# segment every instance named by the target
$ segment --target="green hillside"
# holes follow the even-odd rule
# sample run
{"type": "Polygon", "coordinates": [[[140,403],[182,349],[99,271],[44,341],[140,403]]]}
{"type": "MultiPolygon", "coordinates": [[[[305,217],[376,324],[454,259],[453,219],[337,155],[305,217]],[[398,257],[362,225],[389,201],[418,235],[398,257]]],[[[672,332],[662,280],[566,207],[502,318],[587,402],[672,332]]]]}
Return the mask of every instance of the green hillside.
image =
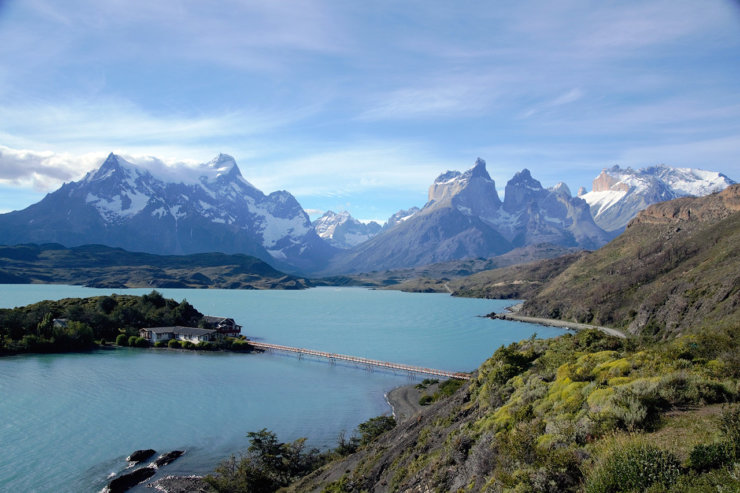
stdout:
{"type": "Polygon", "coordinates": [[[69,248],[56,244],[27,244],[14,246],[0,246],[0,283],[40,283],[71,284],[105,288],[136,288],[140,287],[179,288],[266,289],[301,289],[310,286],[309,281],[277,271],[266,263],[252,256],[237,254],[209,253],[185,255],[159,255],[135,252],[99,245],[91,245],[69,248]]]}
{"type": "Polygon", "coordinates": [[[525,303],[523,313],[528,315],[563,319],[624,329],[633,334],[662,335],[700,330],[718,324],[736,327],[740,324],[740,185],[735,185],[718,194],[702,198],[685,198],[651,206],[634,219],[623,234],[601,249],[579,260],[547,284],[525,303]]]}

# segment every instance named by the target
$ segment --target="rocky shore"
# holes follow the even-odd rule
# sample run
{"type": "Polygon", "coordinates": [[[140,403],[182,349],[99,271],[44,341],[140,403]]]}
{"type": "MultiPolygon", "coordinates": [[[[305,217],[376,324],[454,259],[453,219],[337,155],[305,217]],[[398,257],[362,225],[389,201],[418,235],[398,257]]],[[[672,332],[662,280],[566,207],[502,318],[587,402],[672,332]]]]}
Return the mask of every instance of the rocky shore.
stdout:
{"type": "Polygon", "coordinates": [[[419,388],[417,383],[399,387],[392,390],[386,394],[386,399],[392,410],[394,418],[399,423],[409,420],[418,414],[425,406],[422,406],[419,401],[423,395],[431,395],[436,392],[438,385],[437,383],[427,385],[423,388],[419,388]]]}

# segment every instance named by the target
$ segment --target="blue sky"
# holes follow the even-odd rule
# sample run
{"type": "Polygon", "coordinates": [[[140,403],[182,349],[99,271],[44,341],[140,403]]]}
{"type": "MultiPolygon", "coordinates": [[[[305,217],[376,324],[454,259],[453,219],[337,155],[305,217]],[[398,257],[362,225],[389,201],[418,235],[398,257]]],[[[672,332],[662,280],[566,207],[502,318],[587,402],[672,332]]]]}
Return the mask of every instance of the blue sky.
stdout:
{"type": "Polygon", "coordinates": [[[172,165],[193,165],[223,152],[235,156],[245,178],[267,193],[284,188],[295,195],[304,208],[318,211],[346,209],[360,219],[385,219],[398,209],[424,205],[429,184],[446,169],[467,170],[478,156],[485,158],[500,194],[511,175],[525,167],[547,187],[563,180],[574,191],[592,181],[602,168],[616,164],[639,168],[660,163],[720,171],[740,181],[740,3],[731,0],[466,2],[417,1],[246,1],[0,0],[0,212],[27,207],[66,181],[78,179],[113,151],[134,159],[154,156],[172,165]]]}

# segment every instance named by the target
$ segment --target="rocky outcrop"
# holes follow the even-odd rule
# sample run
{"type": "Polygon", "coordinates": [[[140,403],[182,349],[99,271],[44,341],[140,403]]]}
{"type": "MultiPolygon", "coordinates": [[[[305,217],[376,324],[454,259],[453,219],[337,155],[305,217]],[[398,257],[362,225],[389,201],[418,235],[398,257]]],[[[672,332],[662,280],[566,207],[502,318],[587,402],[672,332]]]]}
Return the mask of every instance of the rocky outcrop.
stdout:
{"type": "Polygon", "coordinates": [[[740,185],[733,185],[719,193],[697,198],[686,197],[650,206],[631,221],[625,232],[601,249],[577,261],[531,296],[524,305],[523,315],[559,319],[619,328],[634,334],[671,336],[680,333],[699,330],[718,321],[736,318],[740,308],[740,200],[740,185]]]}
{"type": "Polygon", "coordinates": [[[146,449],[144,450],[138,450],[134,452],[125,459],[128,461],[137,464],[146,460],[152,456],[157,452],[152,449],[146,449]]]}
{"type": "Polygon", "coordinates": [[[183,451],[175,450],[162,455],[158,457],[154,463],[155,467],[162,467],[172,462],[181,456],[186,452],[183,451]]]}
{"type": "Polygon", "coordinates": [[[679,223],[687,221],[713,221],[722,219],[740,210],[740,185],[733,185],[721,192],[704,198],[687,197],[653,205],[638,214],[630,223],[628,227],[639,224],[662,224],[679,223]]]}
{"type": "Polygon", "coordinates": [[[107,487],[108,493],[122,493],[145,481],[151,477],[156,473],[157,469],[153,467],[144,467],[122,475],[112,480],[107,487]]]}

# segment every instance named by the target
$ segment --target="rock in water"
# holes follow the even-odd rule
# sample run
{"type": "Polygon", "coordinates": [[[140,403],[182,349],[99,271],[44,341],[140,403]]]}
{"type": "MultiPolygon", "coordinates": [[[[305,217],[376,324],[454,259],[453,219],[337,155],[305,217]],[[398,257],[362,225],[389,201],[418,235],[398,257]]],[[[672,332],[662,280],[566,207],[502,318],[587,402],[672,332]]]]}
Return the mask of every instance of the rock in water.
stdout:
{"type": "Polygon", "coordinates": [[[153,463],[157,467],[161,467],[166,465],[172,462],[179,457],[185,453],[184,451],[180,451],[176,450],[177,451],[172,451],[162,455],[153,463]]]}
{"type": "Polygon", "coordinates": [[[147,449],[143,450],[138,450],[134,452],[129,456],[128,456],[126,460],[133,463],[137,464],[148,459],[156,453],[156,451],[152,449],[147,449]]]}
{"type": "Polygon", "coordinates": [[[108,487],[109,493],[121,493],[126,491],[151,477],[156,473],[156,469],[152,467],[144,467],[134,470],[133,472],[125,474],[116,478],[109,483],[108,487]]]}

